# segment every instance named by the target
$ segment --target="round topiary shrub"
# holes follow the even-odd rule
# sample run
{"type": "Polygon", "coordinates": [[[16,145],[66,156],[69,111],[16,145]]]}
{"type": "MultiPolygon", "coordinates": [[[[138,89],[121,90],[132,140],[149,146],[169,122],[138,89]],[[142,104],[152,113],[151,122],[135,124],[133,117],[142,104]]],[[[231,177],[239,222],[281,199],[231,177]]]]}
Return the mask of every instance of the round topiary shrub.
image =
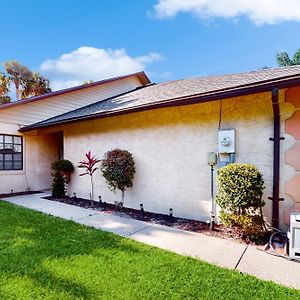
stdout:
{"type": "Polygon", "coordinates": [[[263,236],[266,229],[262,213],[262,207],[266,204],[262,199],[264,185],[263,176],[255,166],[247,164],[232,163],[218,170],[217,178],[218,192],[216,197],[216,201],[221,209],[220,218],[225,226],[234,226],[240,229],[244,235],[252,241],[256,241],[263,236]]]}
{"type": "Polygon", "coordinates": [[[63,160],[59,160],[52,163],[51,168],[54,171],[64,172],[68,172],[72,173],[74,171],[74,167],[71,161],[64,159],[63,160]]]}
{"type": "Polygon", "coordinates": [[[104,156],[104,158],[101,162],[101,170],[103,175],[107,182],[108,186],[112,191],[116,192],[116,190],[120,190],[122,193],[122,199],[121,204],[123,207],[124,201],[124,193],[126,189],[133,186],[133,180],[135,172],[135,165],[133,157],[131,153],[126,150],[116,149],[107,152],[104,156]]]}
{"type": "Polygon", "coordinates": [[[248,164],[232,163],[218,170],[217,178],[218,192],[216,198],[216,200],[221,209],[229,212],[241,214],[250,210],[255,210],[261,207],[265,204],[262,198],[264,186],[263,176],[255,166],[248,164]]]}

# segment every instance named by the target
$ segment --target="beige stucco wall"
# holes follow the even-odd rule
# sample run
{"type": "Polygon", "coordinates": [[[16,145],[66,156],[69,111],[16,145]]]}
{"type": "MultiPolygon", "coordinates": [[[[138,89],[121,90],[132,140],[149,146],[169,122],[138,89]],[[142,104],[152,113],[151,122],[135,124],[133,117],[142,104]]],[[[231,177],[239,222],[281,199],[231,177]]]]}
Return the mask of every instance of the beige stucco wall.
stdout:
{"type": "MultiPolygon", "coordinates": [[[[146,210],[165,213],[172,207],[176,216],[205,220],[209,217],[210,205],[209,182],[209,168],[206,161],[207,152],[217,151],[217,137],[220,109],[220,101],[148,111],[48,128],[30,132],[24,135],[24,171],[0,171],[0,193],[9,193],[11,189],[15,191],[23,191],[29,187],[33,190],[51,188],[50,163],[58,158],[58,141],[55,132],[64,131],[64,142],[65,158],[70,159],[75,165],[84,157],[84,153],[90,150],[101,159],[106,151],[116,148],[127,149],[133,153],[136,164],[136,174],[133,188],[127,191],[125,197],[125,206],[139,208],[139,204],[143,203],[146,210]]],[[[272,194],[273,142],[268,140],[273,134],[273,120],[270,93],[260,94],[223,100],[222,105],[221,129],[236,128],[236,161],[255,164],[263,173],[266,187],[264,197],[266,202],[265,213],[270,220],[272,202],[266,198],[272,194]]],[[[285,122],[282,122],[282,133],[287,139],[282,142],[281,159],[281,175],[280,196],[287,200],[280,203],[280,223],[284,225],[284,213],[292,204],[289,195],[285,195],[285,181],[293,176],[293,168],[285,163],[285,152],[293,145],[294,140],[289,134],[285,134],[285,122]]],[[[120,194],[113,194],[107,187],[99,170],[95,175],[95,194],[108,202],[120,201],[120,194]]],[[[69,187],[69,194],[76,192],[77,196],[88,198],[89,182],[87,177],[80,177],[77,168],[69,187]]],[[[294,109],[290,104],[285,102],[285,90],[280,92],[280,101],[282,121],[286,120],[294,113],[294,109]]],[[[0,123],[1,133],[18,134],[19,125],[0,123]]]]}
{"type": "MultiPolygon", "coordinates": [[[[19,171],[0,171],[0,194],[10,193],[11,191],[16,192],[21,192],[26,190],[29,188],[32,190],[38,190],[49,189],[51,185],[50,167],[52,162],[58,158],[58,138],[56,134],[53,133],[36,136],[27,135],[23,137],[23,170],[19,171]]],[[[23,135],[18,132],[19,126],[5,123],[0,123],[0,131],[2,134],[23,135]]]]}
{"type": "MultiPolygon", "coordinates": [[[[125,206],[139,208],[139,204],[143,203],[146,210],[165,213],[172,207],[176,216],[205,220],[209,217],[210,205],[210,171],[206,160],[207,152],[217,151],[217,137],[220,108],[220,101],[207,103],[161,109],[71,124],[64,126],[64,140],[65,158],[70,159],[75,165],[84,157],[84,153],[90,150],[100,159],[106,151],[116,148],[126,149],[133,153],[136,164],[136,174],[133,187],[125,193],[125,206]]],[[[260,94],[223,100],[222,109],[221,128],[236,128],[236,161],[251,163],[255,165],[263,172],[266,186],[264,197],[266,201],[265,213],[270,220],[272,202],[266,198],[271,195],[272,187],[273,144],[269,139],[273,133],[273,119],[270,93],[260,94]]],[[[101,194],[103,201],[112,202],[120,200],[120,194],[114,194],[108,188],[99,170],[95,175],[95,194],[97,198],[101,194]]],[[[69,194],[76,192],[77,196],[87,198],[89,191],[89,182],[87,177],[79,177],[79,171],[76,169],[69,187],[69,194]]],[[[284,102],[284,91],[280,91],[280,96],[282,115],[289,114],[284,102]]],[[[285,177],[285,171],[283,167],[281,172],[285,177]]]]}
{"type": "MultiPolygon", "coordinates": [[[[142,84],[138,76],[134,75],[129,77],[99,85],[90,87],[80,90],[62,94],[36,101],[11,107],[1,106],[0,113],[0,133],[5,134],[22,135],[18,130],[22,127],[66,112],[134,89],[142,84]]],[[[58,143],[56,134],[52,134],[52,129],[50,135],[36,135],[34,131],[24,137],[23,141],[24,151],[23,160],[24,162],[23,171],[0,171],[0,194],[5,193],[25,191],[27,189],[36,190],[49,189],[51,186],[50,166],[53,161],[58,159],[58,143]]]]}

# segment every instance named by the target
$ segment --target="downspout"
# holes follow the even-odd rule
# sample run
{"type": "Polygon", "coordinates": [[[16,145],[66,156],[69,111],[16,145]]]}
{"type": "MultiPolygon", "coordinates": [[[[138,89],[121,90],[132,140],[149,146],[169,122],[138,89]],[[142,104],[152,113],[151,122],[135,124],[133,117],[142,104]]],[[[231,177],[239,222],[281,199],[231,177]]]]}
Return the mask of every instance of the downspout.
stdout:
{"type": "Polygon", "coordinates": [[[285,139],[284,137],[280,137],[280,118],[279,95],[279,89],[277,88],[272,90],[272,97],[273,119],[273,138],[269,139],[274,142],[273,155],[273,196],[268,198],[273,201],[272,210],[272,226],[275,228],[279,228],[279,201],[283,201],[283,198],[279,198],[280,176],[280,141],[285,139]]]}

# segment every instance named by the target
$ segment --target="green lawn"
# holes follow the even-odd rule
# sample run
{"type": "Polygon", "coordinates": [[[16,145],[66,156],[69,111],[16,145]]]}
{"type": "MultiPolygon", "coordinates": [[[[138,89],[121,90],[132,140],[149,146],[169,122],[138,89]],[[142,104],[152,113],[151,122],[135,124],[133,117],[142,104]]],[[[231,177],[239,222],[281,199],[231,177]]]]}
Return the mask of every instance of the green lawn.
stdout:
{"type": "Polygon", "coordinates": [[[280,299],[300,299],[300,291],[288,289],[272,283],[259,280],[253,277],[213,266],[191,258],[187,258],[145,245],[111,234],[78,225],[71,221],[66,221],[21,208],[0,201],[0,299],[151,299],[280,299]]]}

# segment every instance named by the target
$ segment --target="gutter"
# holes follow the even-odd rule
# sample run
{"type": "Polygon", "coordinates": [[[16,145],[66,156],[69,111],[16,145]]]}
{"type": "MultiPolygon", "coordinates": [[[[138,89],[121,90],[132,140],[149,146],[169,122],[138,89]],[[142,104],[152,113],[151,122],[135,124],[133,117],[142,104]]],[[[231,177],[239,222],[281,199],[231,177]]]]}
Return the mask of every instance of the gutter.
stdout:
{"type": "Polygon", "coordinates": [[[272,90],[272,97],[273,119],[273,138],[268,139],[274,142],[273,153],[273,188],[272,197],[268,197],[268,199],[273,201],[272,208],[272,227],[279,229],[279,202],[285,199],[279,197],[280,177],[280,141],[285,139],[280,136],[280,117],[279,94],[279,90],[280,89],[276,88],[272,90]]]}

